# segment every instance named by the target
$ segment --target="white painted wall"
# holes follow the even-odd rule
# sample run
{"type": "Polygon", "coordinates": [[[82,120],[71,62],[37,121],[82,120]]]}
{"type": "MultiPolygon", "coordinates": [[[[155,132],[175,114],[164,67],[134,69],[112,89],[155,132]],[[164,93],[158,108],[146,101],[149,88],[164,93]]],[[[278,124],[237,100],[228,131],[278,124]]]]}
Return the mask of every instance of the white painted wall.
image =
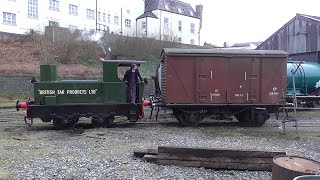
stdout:
{"type": "MultiPolygon", "coordinates": [[[[148,18],[147,22],[148,36],[149,37],[155,37],[153,38],[164,40],[164,35],[170,36],[169,39],[170,40],[181,38],[181,43],[187,44],[191,44],[190,41],[193,40],[195,45],[199,45],[199,37],[200,19],[195,18],[181,15],[168,12],[166,11],[156,10],[152,12],[158,17],[158,19],[152,18],[148,18]],[[169,28],[167,29],[164,28],[164,19],[168,17],[169,28]],[[195,24],[195,28],[194,33],[191,33],[191,23],[195,24]],[[180,32],[178,28],[179,24],[179,21],[182,21],[182,28],[180,32]]],[[[145,18],[138,20],[138,34],[141,36],[145,35],[145,33],[146,29],[142,29],[142,22],[147,20],[145,18]]]]}
{"type": "MultiPolygon", "coordinates": [[[[44,26],[48,26],[49,21],[54,21],[59,22],[59,26],[69,28],[69,25],[76,26],[82,30],[90,30],[96,28],[96,19],[87,19],[87,9],[96,10],[95,0],[59,0],[59,11],[49,10],[49,0],[38,0],[38,18],[28,18],[28,0],[2,0],[0,8],[0,31],[21,34],[27,32],[32,29],[43,32],[44,30],[44,26]],[[3,23],[3,12],[16,13],[16,24],[7,25],[3,23]],[[78,6],[78,15],[69,14],[69,3],[78,6]]],[[[122,30],[124,35],[135,35],[135,19],[144,12],[144,2],[141,0],[133,0],[129,1],[123,0],[117,0],[117,4],[110,0],[98,0],[98,12],[101,12],[101,21],[97,22],[110,27],[110,31],[117,33],[121,33],[121,7],[122,9],[122,30]],[[131,28],[125,27],[125,19],[131,19],[131,28]],[[119,16],[119,24],[114,24],[114,16],[119,16]],[[103,21],[103,13],[106,13],[106,22],[103,21]],[[108,14],[110,14],[110,22],[108,22],[108,14]]],[[[93,16],[96,16],[95,11],[93,16]]]]}
{"type": "MultiPolygon", "coordinates": [[[[49,0],[38,0],[38,18],[32,18],[28,17],[28,0],[1,0],[0,13],[0,32],[5,32],[19,34],[27,33],[32,29],[36,31],[43,32],[45,27],[49,25],[49,21],[54,21],[58,22],[60,27],[70,28],[70,26],[75,26],[81,30],[95,30],[96,26],[96,19],[87,19],[87,9],[97,10],[95,0],[59,0],[59,10],[57,11],[49,9],[49,0]],[[7,12],[16,14],[16,24],[11,24],[3,23],[3,12],[7,12]],[[69,14],[69,3],[78,6],[78,15],[69,14]]],[[[98,0],[98,12],[101,12],[101,19],[98,23],[108,26],[111,32],[118,34],[122,31],[123,35],[134,36],[138,35],[140,37],[144,36],[145,30],[142,29],[142,22],[146,19],[141,19],[136,22],[136,18],[144,13],[144,0],[117,0],[116,2],[112,0],[98,0]],[[126,27],[125,22],[126,19],[131,20],[131,27],[126,27]],[[119,24],[115,24],[114,19],[115,15],[119,17],[119,24]],[[103,21],[103,13],[106,13],[106,21],[103,21]],[[110,14],[110,23],[108,20],[108,14],[110,14]],[[121,8],[122,10],[122,19],[121,16],[121,8]],[[122,20],[122,29],[121,26],[121,18],[122,20]]],[[[181,38],[181,43],[189,44],[193,38],[195,45],[199,45],[199,26],[200,20],[195,18],[185,16],[164,11],[156,10],[152,12],[160,19],[148,18],[148,37],[152,37],[163,40],[165,35],[169,35],[171,40],[181,38]],[[163,29],[164,18],[169,18],[169,26],[168,30],[163,29]],[[195,30],[194,34],[190,32],[190,24],[195,23],[195,30]],[[178,32],[178,22],[182,20],[182,31],[178,32]]],[[[96,16],[95,11],[93,16],[96,16]]]]}

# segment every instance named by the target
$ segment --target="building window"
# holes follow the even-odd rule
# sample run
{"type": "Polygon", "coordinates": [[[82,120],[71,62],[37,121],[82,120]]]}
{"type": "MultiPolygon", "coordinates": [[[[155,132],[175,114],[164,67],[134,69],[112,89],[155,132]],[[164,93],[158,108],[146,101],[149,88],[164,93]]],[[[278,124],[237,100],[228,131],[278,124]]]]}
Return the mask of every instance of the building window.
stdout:
{"type": "Polygon", "coordinates": [[[10,24],[16,24],[16,14],[13,13],[3,12],[3,23],[10,24]]]}
{"type": "Polygon", "coordinates": [[[78,15],[78,6],[70,4],[69,5],[69,14],[76,15],[78,15]]]}
{"type": "Polygon", "coordinates": [[[129,19],[125,19],[125,27],[126,27],[130,28],[131,26],[131,20],[129,19]]]}
{"type": "Polygon", "coordinates": [[[87,18],[90,19],[94,19],[95,18],[94,15],[94,10],[88,9],[87,10],[87,18]]]}
{"type": "Polygon", "coordinates": [[[34,18],[38,18],[38,0],[28,0],[28,17],[34,18]]]}
{"type": "Polygon", "coordinates": [[[195,32],[195,24],[193,23],[191,23],[190,26],[191,30],[190,28],[190,31],[193,35],[195,32]]]}
{"type": "Polygon", "coordinates": [[[182,42],[182,38],[180,37],[178,37],[178,42],[181,43],[182,42]]]}
{"type": "Polygon", "coordinates": [[[98,20],[101,21],[101,12],[98,12],[98,20]]]}
{"type": "Polygon", "coordinates": [[[69,29],[72,31],[76,30],[77,28],[78,30],[78,26],[73,25],[69,25],[69,29]]]}
{"type": "Polygon", "coordinates": [[[182,21],[179,21],[178,26],[178,31],[181,32],[182,32],[182,21]]]}
{"type": "Polygon", "coordinates": [[[142,21],[142,29],[146,29],[146,21],[142,21]]]}
{"type": "Polygon", "coordinates": [[[115,25],[119,25],[119,17],[118,16],[114,16],[114,23],[115,25]]]}
{"type": "Polygon", "coordinates": [[[108,14],[108,23],[111,23],[111,16],[112,15],[108,14]]]}
{"type": "Polygon", "coordinates": [[[49,0],[49,8],[50,10],[59,11],[59,1],[57,0],[49,0]]]}
{"type": "Polygon", "coordinates": [[[59,26],[59,23],[55,21],[49,21],[48,25],[51,26],[59,26]]]}
{"type": "Polygon", "coordinates": [[[102,18],[104,23],[105,21],[106,23],[106,13],[103,13],[102,18]]]}
{"type": "Polygon", "coordinates": [[[164,18],[164,29],[167,30],[169,29],[169,19],[168,18],[164,18]]]}
{"type": "Polygon", "coordinates": [[[194,45],[195,44],[195,40],[193,39],[191,39],[190,42],[191,45],[194,45]]]}

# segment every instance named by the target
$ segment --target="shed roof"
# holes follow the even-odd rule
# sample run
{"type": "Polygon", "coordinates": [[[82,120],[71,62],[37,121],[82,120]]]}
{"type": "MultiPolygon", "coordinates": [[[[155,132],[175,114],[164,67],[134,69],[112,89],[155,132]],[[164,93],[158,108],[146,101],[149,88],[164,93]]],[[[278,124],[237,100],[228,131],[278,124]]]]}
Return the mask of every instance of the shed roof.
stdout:
{"type": "Polygon", "coordinates": [[[260,49],[263,45],[275,36],[286,27],[297,19],[300,19],[311,23],[320,24],[320,17],[316,16],[314,16],[302,14],[297,13],[295,17],[294,17],[289,21],[285,24],[278,30],[267,39],[259,45],[256,49],[260,49]]]}
{"type": "Polygon", "coordinates": [[[145,12],[150,12],[156,10],[161,10],[173,13],[196,18],[200,18],[200,15],[196,13],[196,12],[190,4],[177,0],[148,0],[150,1],[146,1],[145,10],[145,12]]]}
{"type": "Polygon", "coordinates": [[[283,57],[287,57],[288,55],[285,51],[279,50],[249,50],[223,49],[188,49],[168,48],[163,49],[163,50],[161,55],[184,56],[272,56],[283,57]]]}

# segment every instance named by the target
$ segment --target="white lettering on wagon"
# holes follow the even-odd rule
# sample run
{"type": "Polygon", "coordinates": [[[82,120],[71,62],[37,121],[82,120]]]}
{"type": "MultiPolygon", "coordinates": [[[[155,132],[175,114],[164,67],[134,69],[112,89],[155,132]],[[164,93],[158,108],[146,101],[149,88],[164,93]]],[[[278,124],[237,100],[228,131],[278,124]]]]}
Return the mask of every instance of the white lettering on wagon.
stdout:
{"type": "Polygon", "coordinates": [[[39,95],[67,95],[65,94],[70,95],[85,95],[90,94],[88,95],[93,95],[97,94],[97,89],[92,89],[88,90],[38,90],[39,95]]]}

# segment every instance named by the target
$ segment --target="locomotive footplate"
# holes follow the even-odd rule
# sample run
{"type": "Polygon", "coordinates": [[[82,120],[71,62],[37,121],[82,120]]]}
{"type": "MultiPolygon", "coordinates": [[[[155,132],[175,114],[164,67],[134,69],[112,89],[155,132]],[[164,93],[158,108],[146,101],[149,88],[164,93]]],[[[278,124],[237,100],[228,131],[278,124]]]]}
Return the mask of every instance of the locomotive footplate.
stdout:
{"type": "Polygon", "coordinates": [[[137,104],[132,107],[132,105],[128,103],[121,104],[74,104],[52,105],[28,105],[27,110],[27,118],[31,119],[35,118],[48,119],[48,121],[53,118],[57,116],[66,116],[89,117],[94,117],[98,115],[103,115],[122,116],[126,116],[130,117],[130,116],[134,111],[137,117],[142,114],[141,109],[141,103],[137,104]]]}

